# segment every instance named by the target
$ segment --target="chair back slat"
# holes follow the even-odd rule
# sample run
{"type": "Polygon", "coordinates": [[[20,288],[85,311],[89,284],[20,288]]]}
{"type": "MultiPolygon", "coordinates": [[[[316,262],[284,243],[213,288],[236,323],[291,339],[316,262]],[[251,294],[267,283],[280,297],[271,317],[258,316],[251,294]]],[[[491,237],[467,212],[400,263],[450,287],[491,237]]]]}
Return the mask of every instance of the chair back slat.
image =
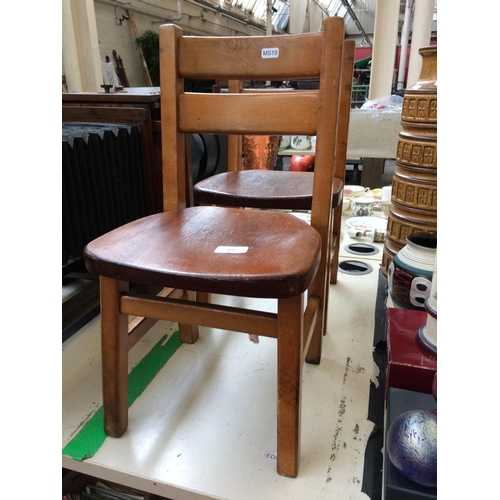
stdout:
{"type": "Polygon", "coordinates": [[[201,37],[191,36],[182,38],[179,47],[179,73],[182,78],[261,80],[266,80],[318,78],[321,66],[321,55],[323,40],[322,33],[277,36],[225,37],[201,37]],[[228,57],[228,52],[238,53],[238,59],[228,57]]]}
{"type": "Polygon", "coordinates": [[[257,94],[211,94],[187,93],[180,96],[179,101],[179,127],[182,132],[189,133],[203,133],[267,135],[296,134],[316,135],[318,104],[318,96],[311,93],[294,96],[292,92],[288,92],[283,95],[278,96],[273,93],[257,94]]]}

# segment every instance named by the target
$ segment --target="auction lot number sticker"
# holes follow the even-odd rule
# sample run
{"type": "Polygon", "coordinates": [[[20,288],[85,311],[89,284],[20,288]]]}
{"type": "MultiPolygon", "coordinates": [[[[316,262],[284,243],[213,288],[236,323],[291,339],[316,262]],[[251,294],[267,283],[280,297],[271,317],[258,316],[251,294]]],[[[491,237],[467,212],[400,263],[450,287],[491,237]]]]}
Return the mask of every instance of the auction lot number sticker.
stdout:
{"type": "Polygon", "coordinates": [[[279,56],[279,48],[263,48],[261,52],[261,54],[262,58],[278,58],[279,56]]]}

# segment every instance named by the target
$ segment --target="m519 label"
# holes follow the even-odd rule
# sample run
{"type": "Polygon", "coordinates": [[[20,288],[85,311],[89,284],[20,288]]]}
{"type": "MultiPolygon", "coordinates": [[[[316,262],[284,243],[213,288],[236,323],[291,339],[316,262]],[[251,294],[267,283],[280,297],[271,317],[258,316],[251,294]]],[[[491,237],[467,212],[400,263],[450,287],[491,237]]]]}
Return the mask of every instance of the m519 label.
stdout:
{"type": "Polygon", "coordinates": [[[278,58],[279,56],[279,48],[263,48],[261,54],[262,58],[278,58]]]}

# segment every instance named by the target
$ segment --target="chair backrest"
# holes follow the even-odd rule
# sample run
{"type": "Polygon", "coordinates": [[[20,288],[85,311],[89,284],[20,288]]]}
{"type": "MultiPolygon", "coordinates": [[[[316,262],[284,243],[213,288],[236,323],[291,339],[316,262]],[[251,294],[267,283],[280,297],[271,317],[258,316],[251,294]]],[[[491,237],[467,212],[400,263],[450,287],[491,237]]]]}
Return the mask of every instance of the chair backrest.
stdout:
{"type": "MultiPolygon", "coordinates": [[[[344,180],[345,176],[345,164],[347,148],[348,127],[349,123],[352,93],[353,66],[355,51],[355,44],[354,40],[345,40],[342,67],[342,72],[345,72],[345,77],[341,77],[341,82],[339,120],[342,128],[338,130],[337,139],[337,160],[334,169],[334,177],[344,180]]],[[[227,157],[228,171],[241,171],[243,168],[242,153],[242,135],[230,135],[228,139],[228,152],[227,157]]],[[[249,92],[256,93],[260,93],[272,91],[279,91],[279,89],[258,88],[260,89],[243,88],[243,83],[239,80],[228,80],[228,93],[234,93],[249,92]]],[[[305,92],[302,90],[295,90],[295,92],[305,92]]],[[[220,92],[220,87],[216,90],[220,92]]]]}
{"type": "Polygon", "coordinates": [[[187,179],[185,134],[198,133],[265,135],[316,135],[315,168],[311,222],[327,242],[330,221],[332,192],[333,165],[335,161],[335,152],[344,34],[344,22],[339,16],[325,19],[322,31],[295,35],[239,37],[209,37],[185,36],[180,28],[172,24],[160,26],[160,53],[163,184],[163,210],[173,210],[186,206],[187,179]],[[289,80],[312,79],[319,80],[319,91],[303,92],[290,91],[259,93],[184,93],[184,79],[271,80],[289,80]]]}

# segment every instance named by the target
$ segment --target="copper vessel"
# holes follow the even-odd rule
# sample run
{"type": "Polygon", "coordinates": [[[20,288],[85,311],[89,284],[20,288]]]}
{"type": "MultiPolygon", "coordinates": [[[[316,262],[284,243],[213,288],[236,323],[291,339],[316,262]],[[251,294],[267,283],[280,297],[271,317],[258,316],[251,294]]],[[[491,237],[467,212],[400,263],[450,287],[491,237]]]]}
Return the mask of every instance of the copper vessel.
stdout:
{"type": "Polygon", "coordinates": [[[243,136],[242,151],[242,169],[245,170],[254,169],[269,170],[273,170],[277,157],[281,140],[281,136],[255,136],[245,135],[243,136]]]}

